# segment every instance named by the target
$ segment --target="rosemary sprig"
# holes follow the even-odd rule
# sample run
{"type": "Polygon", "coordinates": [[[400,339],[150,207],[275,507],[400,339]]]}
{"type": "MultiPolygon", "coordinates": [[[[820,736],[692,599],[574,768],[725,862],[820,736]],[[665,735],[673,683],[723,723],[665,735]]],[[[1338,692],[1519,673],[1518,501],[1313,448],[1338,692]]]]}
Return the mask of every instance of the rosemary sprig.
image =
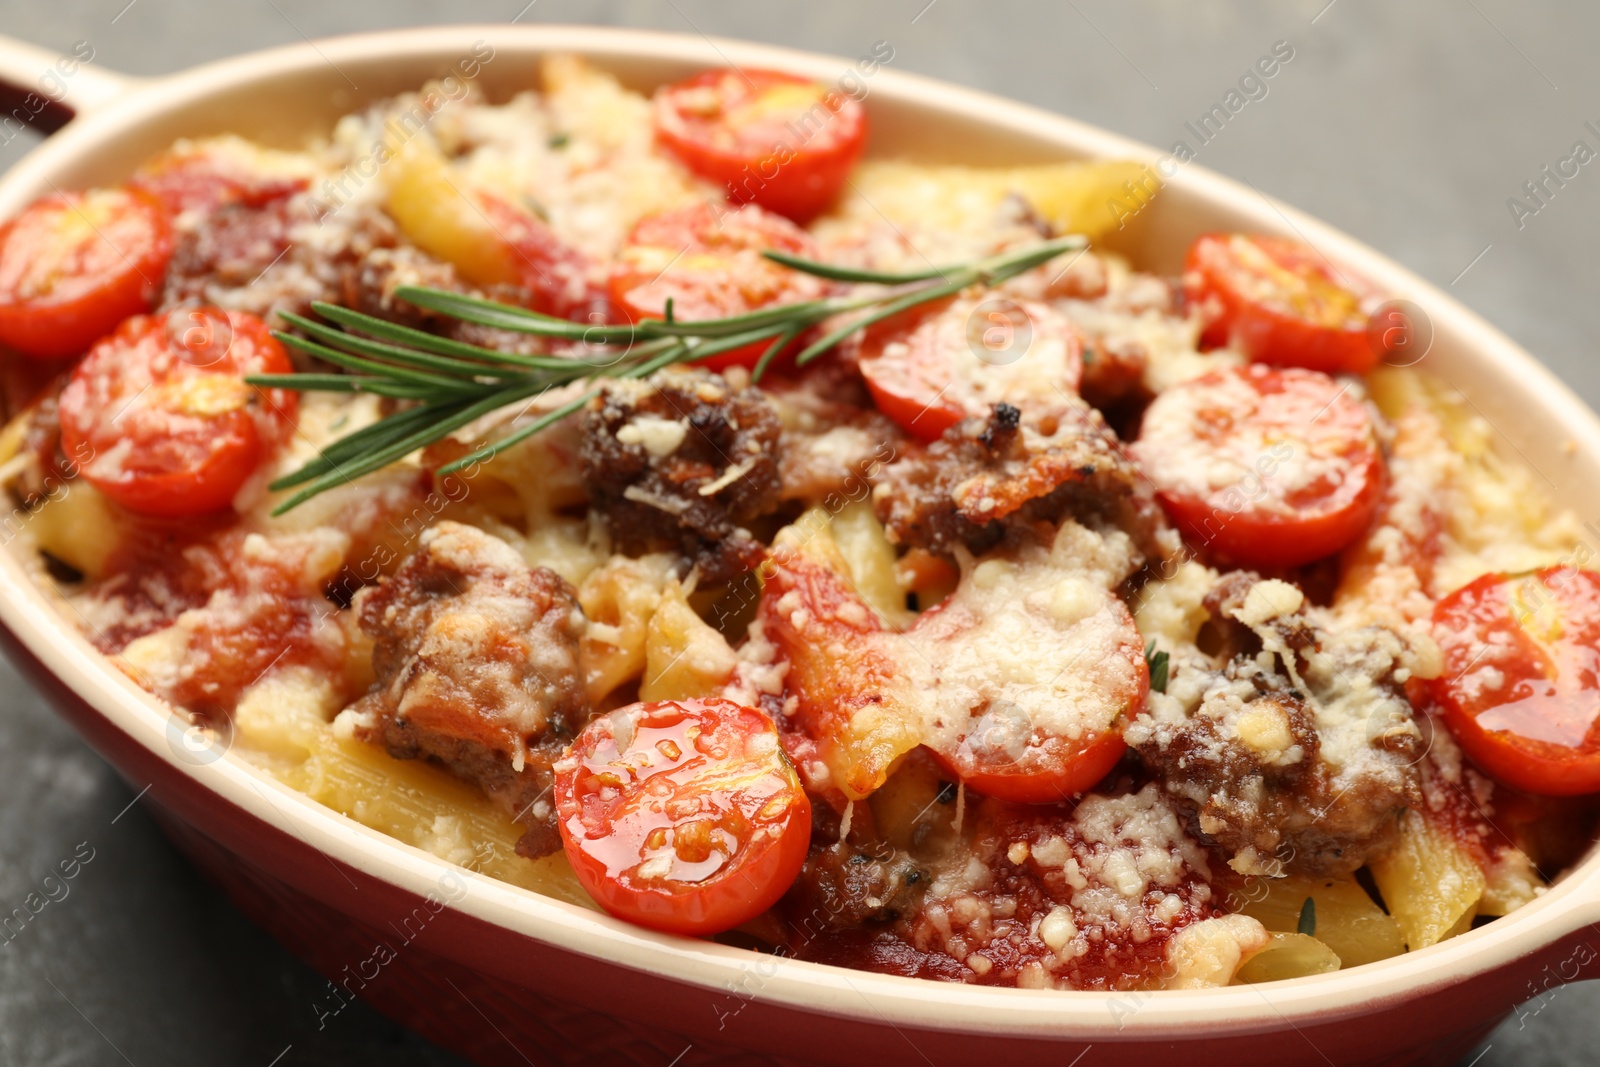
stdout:
{"type": "MultiPolygon", "coordinates": [[[[902,311],[977,286],[993,286],[1086,244],[1082,237],[1067,236],[961,265],[913,272],[883,272],[840,267],[769,250],[766,257],[792,269],[867,289],[718,319],[687,321],[675,318],[669,303],[664,319],[628,324],[587,325],[455,292],[400,286],[395,295],[411,304],[472,324],[564,342],[573,351],[560,355],[520,355],[448,339],[336,305],[315,302],[311,307],[323,322],[289,312],[280,315],[294,331],[274,331],[282,342],[348,372],[252,375],[245,380],[257,386],[306,391],[369,393],[411,404],[370,425],[339,438],[301,468],[271,484],[272,490],[298,489],[273,510],[279,515],[331,488],[387,466],[501,408],[537,398],[555,387],[610,377],[641,378],[669,365],[693,363],[749,346],[766,344],[752,377],[759,381],[776,357],[807,332],[838,316],[842,322],[805,347],[795,358],[800,366],[811,362],[860,329],[902,311]]],[[[570,401],[439,469],[444,474],[478,463],[580,409],[599,389],[597,384],[570,401]]]]}

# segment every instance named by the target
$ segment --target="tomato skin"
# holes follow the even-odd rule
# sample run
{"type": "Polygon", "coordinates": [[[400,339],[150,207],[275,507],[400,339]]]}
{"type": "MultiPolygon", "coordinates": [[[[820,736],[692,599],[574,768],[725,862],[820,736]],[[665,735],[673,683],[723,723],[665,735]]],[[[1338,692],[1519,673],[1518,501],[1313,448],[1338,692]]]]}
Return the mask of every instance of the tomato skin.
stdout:
{"type": "Polygon", "coordinates": [[[958,405],[937,401],[918,403],[919,395],[925,392],[925,382],[916,380],[918,376],[914,368],[903,376],[886,374],[879,360],[862,363],[863,377],[876,408],[917,439],[927,444],[936,440],[966,415],[958,405]]]}
{"type": "Polygon", "coordinates": [[[1044,304],[989,296],[976,300],[960,299],[936,308],[896,330],[868,330],[859,343],[860,370],[878,409],[919,440],[931,443],[965,417],[988,417],[994,403],[1004,401],[1021,409],[1025,415],[1058,411],[1075,397],[1082,371],[1082,336],[1068,320],[1044,304]]]}
{"type": "MultiPolygon", "coordinates": [[[[1118,599],[1109,604],[1122,626],[1124,637],[1111,655],[1125,659],[1134,671],[1123,711],[1106,731],[1075,740],[1060,735],[1042,734],[1031,723],[1013,724],[1002,720],[989,728],[1003,736],[984,738],[980,745],[972,745],[970,735],[961,736],[952,748],[927,745],[937,762],[967,787],[981,794],[1014,803],[1047,804],[1070,800],[1096,785],[1115,767],[1128,747],[1122,737],[1122,724],[1143,706],[1149,693],[1149,674],[1142,641],[1130,611],[1118,599]],[[1022,744],[1021,753],[1007,752],[1022,744]]],[[[936,619],[945,607],[944,603],[924,613],[923,620],[936,619]]]]}
{"type": "Polygon", "coordinates": [[[38,200],[0,228],[0,342],[34,358],[53,359],[76,356],[127,318],[150,310],[172,252],[172,231],[166,212],[155,199],[141,192],[120,189],[58,194],[38,200]]]}
{"type": "Polygon", "coordinates": [[[719,68],[708,70],[659,90],[654,100],[657,138],[698,175],[725,186],[729,197],[738,202],[751,202],[803,225],[833,203],[864,148],[867,132],[865,109],[858,100],[798,76],[772,70],[719,68]]]}
{"type": "Polygon", "coordinates": [[[764,712],[718,698],[629,705],[599,717],[586,726],[556,765],[554,795],[565,852],[584,887],[607,912],[654,929],[703,936],[737,927],[773,906],[798,876],[810,842],[811,806],[782,750],[775,724],[764,712]]]}
{"type": "MultiPolygon", "coordinates": [[[[822,298],[830,291],[825,281],[772,262],[760,254],[767,248],[815,259],[818,250],[809,235],[785,219],[750,204],[729,210],[725,205],[703,203],[641,219],[619,253],[609,283],[613,306],[631,322],[664,318],[667,299],[672,299],[674,318],[685,322],[738,315],[772,306],[822,298]]],[[[712,370],[738,365],[753,367],[771,343],[765,340],[700,362],[712,370]]]]}
{"type": "Polygon", "coordinates": [[[479,191],[475,196],[504,247],[498,252],[505,261],[505,274],[531,294],[530,310],[578,322],[606,322],[610,314],[606,291],[590,281],[590,264],[587,257],[561,240],[541,219],[493,194],[479,191]]]}
{"type": "Polygon", "coordinates": [[[307,188],[309,184],[306,178],[271,176],[253,173],[242,160],[231,158],[220,150],[202,148],[185,151],[169,151],[141,167],[127,183],[128,187],[151,195],[174,217],[191,210],[210,212],[225,204],[238,203],[251,207],[260,207],[274,200],[290,196],[307,188]]]}
{"type": "Polygon", "coordinates": [[[134,316],[95,346],[73,371],[59,403],[63,447],[80,461],[80,475],[118,504],[146,515],[173,518],[194,517],[226,507],[271,450],[286,436],[297,409],[298,395],[284,390],[259,390],[241,381],[247,373],[287,373],[293,368],[282,346],[255,316],[209,308],[177,308],[162,316],[134,316]]]}
{"type": "Polygon", "coordinates": [[[1252,566],[1290,567],[1327,557],[1350,545],[1368,528],[1381,503],[1388,474],[1368,409],[1334,380],[1314,370],[1252,366],[1215,371],[1169,389],[1147,408],[1139,437],[1132,450],[1156,488],[1159,501],[1190,542],[1205,548],[1220,560],[1252,566]],[[1234,481],[1221,485],[1197,481],[1223,462],[1240,472],[1234,481]],[[1284,465],[1298,462],[1307,485],[1294,484],[1284,465]]]}
{"type": "Polygon", "coordinates": [[[1440,600],[1433,611],[1434,633],[1444,655],[1444,672],[1431,683],[1431,693],[1453,735],[1469,758],[1496,780],[1537,795],[1568,796],[1600,792],[1600,573],[1559,566],[1527,575],[1487,574],[1440,600]]]}
{"type": "Polygon", "coordinates": [[[1367,326],[1370,313],[1382,299],[1365,281],[1338,273],[1309,246],[1287,239],[1262,235],[1208,234],[1196,239],[1186,257],[1184,280],[1187,298],[1203,310],[1202,346],[1232,346],[1253,361],[1279,366],[1308,368],[1329,373],[1366,373],[1376,365],[1380,354],[1368,340],[1367,326]]]}
{"type": "Polygon", "coordinates": [[[786,545],[773,553],[761,576],[763,581],[759,614],[764,634],[787,665],[783,690],[795,703],[785,714],[786,728],[807,737],[837,790],[849,800],[864,800],[885,783],[894,762],[920,744],[924,733],[916,683],[901,654],[903,645],[891,637],[878,614],[863,600],[850,580],[828,563],[786,545]]]}
{"type": "Polygon", "coordinates": [[[1040,747],[1036,762],[1050,769],[1016,766],[984,770],[934,749],[930,749],[938,763],[966,786],[978,793],[998,799],[1020,804],[1047,804],[1069,800],[1093,787],[1117,765],[1127,748],[1119,730],[1114,729],[1081,746],[1059,738],[1048,738],[1040,747]]]}

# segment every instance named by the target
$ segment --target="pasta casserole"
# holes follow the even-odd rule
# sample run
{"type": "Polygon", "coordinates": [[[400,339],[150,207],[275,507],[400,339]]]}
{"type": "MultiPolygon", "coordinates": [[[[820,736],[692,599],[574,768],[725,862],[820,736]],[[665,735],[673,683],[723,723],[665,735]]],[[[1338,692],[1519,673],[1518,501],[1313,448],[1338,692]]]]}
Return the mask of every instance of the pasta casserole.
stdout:
{"type": "Polygon", "coordinates": [[[715,69],[641,95],[577,56],[552,56],[529,91],[491,103],[464,74],[373,105],[293,151],[228,136],[178,141],[116,187],[48,195],[0,226],[0,361],[9,420],[0,440],[12,546],[92,643],[210,743],[358,822],[475,872],[653,928],[846,967],[995,986],[1096,990],[1188,988],[1314,975],[1419,950],[1535,899],[1590,844],[1600,783],[1599,581],[1580,525],[1493,447],[1493,429],[1388,327],[1386,295],[1305,244],[1263,234],[1196,234],[1180,276],[1155,274],[1116,251],[1118,227],[1161,192],[1150,168],[1120,161],[961,167],[871,156],[864,77],[829,87],[778,71],[715,69]]]}

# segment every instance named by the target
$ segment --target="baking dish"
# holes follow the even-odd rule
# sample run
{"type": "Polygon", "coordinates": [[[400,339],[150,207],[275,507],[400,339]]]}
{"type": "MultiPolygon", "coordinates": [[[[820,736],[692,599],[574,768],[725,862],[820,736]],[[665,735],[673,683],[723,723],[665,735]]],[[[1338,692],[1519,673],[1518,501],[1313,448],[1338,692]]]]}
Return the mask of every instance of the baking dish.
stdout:
{"type": "MultiPolygon", "coordinates": [[[[1425,950],[1353,970],[1262,987],[1114,995],[969,988],[848,971],[659,935],[468,873],[349,821],[220,753],[186,746],[180,722],[93,651],[9,556],[0,559],[0,616],[12,651],[73,723],[144,795],[174,839],[244,910],[331,978],[317,1013],[332,1016],[355,994],[442,1044],[481,1062],[879,1062],[888,1058],[950,1063],[1033,1054],[1068,1064],[1092,1045],[1097,1062],[1138,1062],[1160,1050],[1200,1062],[1450,1063],[1517,1004],[1547,987],[1600,973],[1588,927],[1600,918],[1600,861],[1590,856],[1539,900],[1486,927],[1425,950]]],[[[79,114],[0,181],[0,219],[50,190],[114,182],[176,137],[231,132],[290,147],[354,108],[447,72],[480,41],[495,49],[479,80],[493,99],[529,85],[541,53],[577,51],[641,89],[726,62],[787,69],[830,83],[853,61],[700,37],[584,28],[479,26],[361,35],[251,54],[157,80],[126,79],[0,40],[0,78],[19,90],[0,99],[40,114],[40,129],[79,114]]],[[[1587,521],[1600,517],[1600,422],[1528,354],[1434,288],[1329,228],[1190,164],[1114,240],[1147,269],[1173,271],[1193,235],[1208,230],[1242,230],[1298,236],[1426,312],[1434,332],[1427,367],[1451,381],[1587,521]]],[[[875,154],[984,164],[1084,158],[1161,159],[1158,151],[1044,112],[884,69],[869,84],[875,154]]]]}

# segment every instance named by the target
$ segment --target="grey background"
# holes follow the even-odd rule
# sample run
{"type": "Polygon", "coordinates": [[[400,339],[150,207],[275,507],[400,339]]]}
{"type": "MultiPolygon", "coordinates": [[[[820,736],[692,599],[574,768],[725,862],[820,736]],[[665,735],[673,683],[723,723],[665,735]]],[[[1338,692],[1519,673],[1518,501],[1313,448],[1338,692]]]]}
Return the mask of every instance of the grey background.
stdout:
{"type": "MultiPolygon", "coordinates": [[[[87,38],[107,68],[154,75],[253,49],[325,35],[434,22],[594,22],[748,38],[852,56],[883,38],[895,45],[894,66],[1016,97],[1166,147],[1279,39],[1293,44],[1295,58],[1200,155],[1199,162],[1255,185],[1344,229],[1453,292],[1547,362],[1591,404],[1600,403],[1600,365],[1591,355],[1599,331],[1600,161],[1587,166],[1519,231],[1505,201],[1581,138],[1600,148],[1584,121],[1600,122],[1600,6],[1574,3],[1517,4],[1510,0],[1266,0],[1228,5],[1192,0],[1079,0],[1045,5],[1009,0],[809,0],[805,3],[601,2],[462,0],[447,6],[418,0],[252,0],[242,3],[165,0],[0,0],[0,31],[57,50],[87,38]]],[[[0,951],[0,1064],[342,1064],[439,1065],[459,1063],[365,1009],[350,1008],[319,1032],[311,1006],[323,983],[212,894],[158,834],[126,786],[0,661],[0,904],[13,907],[84,840],[97,851],[69,891],[0,951]]],[[[1483,1067],[1593,1062],[1600,1033],[1600,986],[1590,983],[1562,989],[1514,1017],[1462,1063],[1483,1067]]],[[[0,170],[27,148],[22,138],[0,151],[0,170]]]]}

